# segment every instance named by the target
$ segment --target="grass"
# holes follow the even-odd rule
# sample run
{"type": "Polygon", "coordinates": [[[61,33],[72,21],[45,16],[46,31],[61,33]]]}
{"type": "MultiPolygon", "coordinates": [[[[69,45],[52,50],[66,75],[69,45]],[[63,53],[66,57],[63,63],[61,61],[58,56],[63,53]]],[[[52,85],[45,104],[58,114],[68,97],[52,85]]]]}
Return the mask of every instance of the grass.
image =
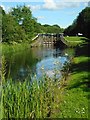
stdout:
{"type": "MultiPolygon", "coordinates": [[[[70,42],[71,46],[72,44],[77,46],[75,49],[75,56],[72,60],[72,62],[70,68],[70,72],[68,75],[66,80],[59,81],[58,79],[55,83],[55,81],[51,79],[46,76],[43,76],[42,81],[41,79],[39,83],[37,80],[35,80],[31,82],[28,80],[27,80],[23,82],[13,82],[12,78],[10,81],[3,80],[2,83],[3,81],[2,88],[3,86],[2,93],[2,102],[1,107],[3,115],[2,117],[5,118],[73,118],[82,118],[86,119],[89,118],[89,109],[88,104],[90,93],[90,91],[89,86],[90,82],[88,78],[90,73],[88,67],[88,62],[90,59],[90,57],[88,57],[87,49],[87,45],[86,38],[83,38],[79,37],[79,39],[82,39],[82,43],[79,44],[79,42],[75,43],[75,42],[72,43],[70,42]]],[[[76,42],[78,37],[74,37],[74,41],[76,38],[76,42]]],[[[72,40],[70,39],[69,41],[72,41],[73,39],[72,40]]]]}
{"type": "Polygon", "coordinates": [[[74,36],[70,36],[68,37],[64,37],[65,41],[69,44],[67,45],[71,47],[76,47],[78,45],[82,44],[83,41],[84,43],[87,38],[83,37],[74,36]]]}
{"type": "Polygon", "coordinates": [[[4,118],[30,118],[46,118],[50,117],[52,112],[58,107],[57,104],[57,100],[61,101],[61,95],[59,90],[60,82],[59,80],[55,82],[54,80],[49,78],[45,75],[39,80],[35,79],[32,82],[29,78],[22,82],[20,81],[16,81],[16,82],[11,79],[8,81],[5,79],[4,78],[2,74],[2,80],[1,85],[2,83],[2,91],[1,108],[1,119],[4,118]],[[57,96],[57,92],[59,93],[57,96]]]}
{"type": "Polygon", "coordinates": [[[0,43],[1,53],[2,55],[14,52],[16,52],[27,49],[28,47],[29,49],[30,44],[29,43],[25,43],[19,44],[19,43],[12,45],[13,44],[0,43]]]}
{"type": "Polygon", "coordinates": [[[57,95],[55,91],[56,91],[57,88],[57,92],[59,89],[56,83],[47,78],[43,79],[43,83],[42,81],[38,84],[36,80],[32,82],[32,85],[29,80],[27,82],[27,80],[22,83],[22,82],[15,83],[14,84],[12,80],[8,81],[6,81],[3,83],[2,98],[3,103],[2,108],[3,118],[34,118],[45,118],[50,117],[51,113],[57,106],[56,102],[56,98],[60,97],[59,98],[59,100],[61,99],[59,94],[57,95]]]}
{"type": "MultiPolygon", "coordinates": [[[[67,75],[67,79],[68,80],[64,81],[63,94],[62,93],[63,101],[59,104],[59,108],[61,112],[57,113],[56,113],[51,117],[60,118],[80,118],[78,119],[82,118],[89,119],[90,115],[89,117],[89,106],[90,87],[89,89],[90,83],[89,79],[90,71],[88,65],[89,65],[90,57],[89,58],[87,49],[89,46],[89,42],[88,44],[85,37],[82,42],[79,46],[75,48],[75,56],[72,61],[72,63],[70,69],[70,73],[68,77],[67,75]]],[[[77,41],[77,37],[76,37],[74,37],[74,40],[76,39],[77,41]]],[[[73,37],[70,37],[70,41],[72,38],[73,37]]],[[[73,40],[73,43],[74,45],[74,41],[73,40]]]]}
{"type": "Polygon", "coordinates": [[[78,70],[74,69],[74,65],[79,64],[81,63],[79,62],[84,62],[86,61],[87,63],[88,58],[84,57],[76,57],[78,58],[74,58],[73,68],[71,69],[75,70],[70,74],[72,75],[68,76],[67,81],[66,80],[64,84],[66,85],[63,89],[64,94],[62,95],[64,100],[60,103],[60,107],[61,113],[56,114],[58,113],[56,113],[55,117],[66,118],[88,118],[89,113],[88,108],[89,110],[88,105],[89,107],[88,103],[89,99],[88,98],[90,90],[88,86],[89,83],[88,78],[88,73],[85,69],[85,71],[82,70],[83,71],[77,71],[82,69],[82,65],[80,69],[80,65],[78,69],[78,70]]]}

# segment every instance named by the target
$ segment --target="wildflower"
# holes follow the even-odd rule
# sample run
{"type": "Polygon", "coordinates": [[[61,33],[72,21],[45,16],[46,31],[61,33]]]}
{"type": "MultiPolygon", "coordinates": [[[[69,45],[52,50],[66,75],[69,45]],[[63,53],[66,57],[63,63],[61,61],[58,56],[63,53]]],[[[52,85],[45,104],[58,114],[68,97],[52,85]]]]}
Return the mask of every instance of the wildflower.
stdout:
{"type": "Polygon", "coordinates": [[[60,89],[60,86],[57,88],[60,89]]]}
{"type": "Polygon", "coordinates": [[[67,52],[66,54],[65,52],[65,56],[68,56],[67,52]]]}
{"type": "Polygon", "coordinates": [[[44,66],[43,67],[42,65],[41,70],[44,70],[44,66]]]}
{"type": "Polygon", "coordinates": [[[60,63],[59,61],[54,61],[53,64],[56,65],[60,63]]]}
{"type": "Polygon", "coordinates": [[[34,76],[36,79],[36,74],[34,76]]]}
{"type": "Polygon", "coordinates": [[[38,84],[38,88],[39,90],[39,86],[38,84]]]}
{"type": "Polygon", "coordinates": [[[83,111],[82,113],[84,114],[86,112],[83,111]]]}
{"type": "Polygon", "coordinates": [[[66,101],[63,102],[66,103],[66,101]]]}

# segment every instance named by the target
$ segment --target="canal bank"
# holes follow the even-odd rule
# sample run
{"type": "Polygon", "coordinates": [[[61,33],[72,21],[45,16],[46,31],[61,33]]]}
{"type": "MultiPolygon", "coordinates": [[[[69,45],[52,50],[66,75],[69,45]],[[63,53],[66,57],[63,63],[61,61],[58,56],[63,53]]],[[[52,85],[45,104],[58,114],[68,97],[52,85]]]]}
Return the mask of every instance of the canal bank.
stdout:
{"type": "MultiPolygon", "coordinates": [[[[59,105],[60,113],[57,112],[53,115],[52,113],[52,117],[65,118],[83,118],[88,119],[90,117],[89,114],[89,101],[90,91],[89,86],[90,82],[89,79],[90,71],[89,66],[88,68],[90,58],[89,56],[88,49],[90,45],[89,46],[88,40],[87,38],[73,37],[67,37],[65,38],[71,47],[72,46],[74,46],[75,47],[75,57],[73,58],[70,69],[70,73],[68,77],[67,75],[67,80],[63,82],[62,93],[62,97],[63,99],[59,105]],[[74,39],[76,42],[78,38],[80,42],[80,44],[79,45],[75,43],[72,38],[74,38],[74,39]],[[75,45],[76,44],[77,46],[76,48],[75,45]],[[71,42],[71,45],[70,44],[71,42]]],[[[77,43],[79,43],[78,41],[77,43]]]]}
{"type": "MultiPolygon", "coordinates": [[[[57,82],[50,80],[50,78],[45,78],[46,82],[42,85],[46,85],[44,87],[40,86],[36,86],[39,85],[35,82],[31,89],[27,89],[30,85],[30,83],[24,82],[25,83],[19,82],[19,84],[16,83],[16,85],[11,82],[7,83],[6,84],[6,91],[8,92],[3,91],[5,93],[4,97],[7,99],[4,101],[5,103],[4,109],[5,107],[6,109],[8,104],[8,109],[14,110],[15,113],[9,113],[11,117],[14,116],[20,117],[21,115],[24,119],[25,115],[28,118],[35,118],[40,117],[40,118],[44,117],[57,118],[88,118],[88,91],[87,82],[88,84],[87,77],[87,71],[86,64],[88,60],[85,53],[83,57],[82,56],[80,52],[80,55],[74,58],[71,65],[70,69],[70,73],[66,80],[64,80],[61,84],[61,81],[57,81],[57,82]],[[11,93],[12,93],[12,95],[10,99],[9,100],[13,99],[10,101],[9,102],[11,105],[10,107],[8,103],[8,94],[11,93]],[[16,109],[21,110],[21,112],[15,112],[18,110],[16,109]],[[17,107],[19,108],[15,107],[17,103],[19,106],[17,107]],[[40,99],[38,99],[38,94],[39,96],[40,99]],[[82,65],[83,65],[83,69],[82,70],[82,65]],[[80,64],[83,62],[84,64],[80,64]],[[20,91],[17,90],[20,89],[20,91]],[[5,101],[7,101],[7,103],[6,103],[5,101]],[[28,97],[31,96],[33,97],[28,97]],[[8,87],[7,85],[8,83],[8,87]],[[27,84],[27,88],[26,86],[27,84]],[[14,103],[13,101],[14,99],[14,103]],[[25,110],[25,114],[24,112],[25,110]],[[11,89],[11,92],[10,91],[11,89]],[[33,95],[35,96],[32,96],[33,95]]],[[[82,51],[80,46],[80,44],[76,50],[82,51]]],[[[6,116],[7,116],[9,111],[8,110],[4,112],[6,112],[6,116]]],[[[82,53],[83,55],[83,52],[82,53]]],[[[44,81],[44,78],[43,79],[44,81]]]]}

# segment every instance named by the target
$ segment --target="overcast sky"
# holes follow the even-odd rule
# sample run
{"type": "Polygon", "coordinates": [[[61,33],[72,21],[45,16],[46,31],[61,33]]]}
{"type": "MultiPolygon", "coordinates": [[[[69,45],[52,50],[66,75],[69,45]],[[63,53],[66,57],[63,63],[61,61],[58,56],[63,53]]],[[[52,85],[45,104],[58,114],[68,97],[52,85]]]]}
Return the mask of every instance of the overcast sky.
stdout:
{"type": "Polygon", "coordinates": [[[74,0],[74,2],[71,1],[73,0],[4,0],[2,1],[4,2],[0,3],[5,11],[8,12],[11,8],[12,7],[16,7],[18,5],[24,5],[24,4],[29,7],[32,11],[33,16],[36,17],[41,24],[48,24],[52,25],[54,24],[58,24],[59,26],[64,28],[70,26],[68,25],[72,24],[73,20],[78,16],[79,12],[81,12],[86,6],[90,6],[90,4],[89,0],[74,0]]]}

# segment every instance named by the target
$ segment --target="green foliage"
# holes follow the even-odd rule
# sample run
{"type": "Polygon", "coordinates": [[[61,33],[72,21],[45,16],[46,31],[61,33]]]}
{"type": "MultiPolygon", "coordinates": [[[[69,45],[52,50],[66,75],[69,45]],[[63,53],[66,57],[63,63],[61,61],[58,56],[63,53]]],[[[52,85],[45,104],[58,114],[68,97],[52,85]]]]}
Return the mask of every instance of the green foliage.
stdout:
{"type": "Polygon", "coordinates": [[[60,33],[64,31],[62,30],[64,29],[60,28],[60,26],[56,25],[51,25],[53,26],[46,24],[44,26],[43,24],[45,32],[48,33],[60,33]]]}
{"type": "Polygon", "coordinates": [[[87,40],[88,39],[84,37],[72,36],[67,36],[69,37],[64,37],[65,41],[66,41],[68,46],[70,47],[74,47],[79,46],[79,45],[84,43],[86,39],[87,40]]]}
{"type": "Polygon", "coordinates": [[[57,25],[49,26],[51,25],[42,25],[36,21],[38,20],[32,16],[32,12],[29,7],[28,7],[24,5],[25,6],[18,6],[14,8],[12,8],[12,10],[8,13],[6,14],[5,12],[1,7],[2,11],[2,42],[6,42],[10,44],[20,43],[24,42],[28,42],[31,43],[31,39],[37,35],[39,33],[59,33],[63,31],[64,30],[57,25]]]}
{"type": "Polygon", "coordinates": [[[7,14],[3,16],[2,19],[2,42],[12,43],[15,42],[19,42],[17,43],[24,41],[26,38],[25,31],[19,26],[18,25],[12,16],[8,14],[7,14]]]}
{"type": "Polygon", "coordinates": [[[0,48],[2,45],[2,55],[8,54],[9,53],[13,53],[22,51],[28,48],[29,46],[29,44],[25,43],[21,43],[21,44],[14,42],[13,41],[13,45],[9,44],[11,45],[5,43],[1,45],[0,44],[0,48]]]}
{"type": "Polygon", "coordinates": [[[81,11],[77,17],[77,19],[75,19],[75,20],[72,25],[71,25],[67,28],[65,29],[64,33],[68,35],[75,35],[79,33],[82,33],[83,35],[84,36],[90,38],[89,30],[90,26],[90,7],[87,7],[81,11]]]}
{"type": "Polygon", "coordinates": [[[28,80],[27,80],[23,82],[18,82],[18,83],[11,80],[10,81],[6,81],[3,83],[3,87],[2,92],[3,92],[2,96],[3,100],[3,118],[43,118],[50,117],[51,113],[52,110],[56,108],[56,98],[59,97],[58,99],[60,99],[59,95],[57,95],[55,91],[57,90],[58,91],[59,89],[57,85],[58,85],[57,83],[50,79],[45,76],[45,78],[44,76],[42,81],[42,79],[39,81],[35,80],[31,82],[28,80]]]}
{"type": "MultiPolygon", "coordinates": [[[[89,76],[90,72],[87,65],[88,61],[89,63],[90,57],[86,56],[86,55],[85,53],[85,57],[83,53],[83,57],[82,55],[80,56],[74,57],[74,58],[72,62],[71,67],[69,68],[71,71],[71,73],[68,77],[67,75],[67,80],[62,83],[64,87],[63,86],[63,90],[62,94],[63,100],[59,105],[60,111],[62,112],[57,112],[54,114],[52,114],[52,118],[66,118],[71,119],[69,118],[74,119],[74,118],[79,119],[89,119],[89,101],[90,97],[89,99],[90,94],[89,83],[90,85],[89,76]]],[[[67,71],[67,69],[65,66],[64,71],[67,71]]]]}

